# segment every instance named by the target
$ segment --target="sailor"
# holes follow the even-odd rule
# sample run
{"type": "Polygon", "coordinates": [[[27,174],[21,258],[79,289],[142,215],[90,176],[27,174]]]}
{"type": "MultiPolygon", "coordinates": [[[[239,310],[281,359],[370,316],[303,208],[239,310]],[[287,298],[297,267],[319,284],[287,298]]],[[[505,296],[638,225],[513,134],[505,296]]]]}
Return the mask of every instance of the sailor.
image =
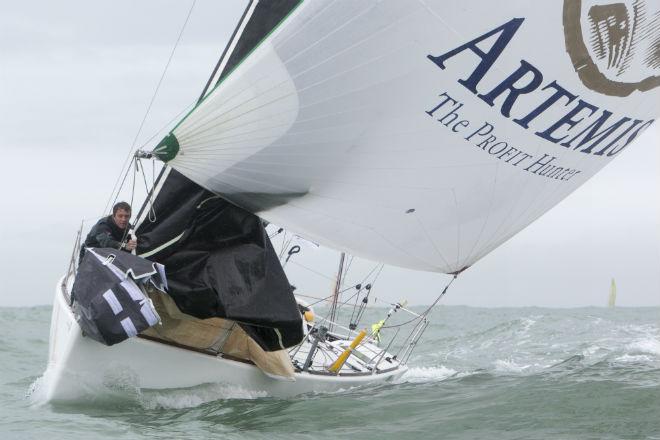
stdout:
{"type": "Polygon", "coordinates": [[[129,222],[131,215],[131,206],[125,202],[119,202],[113,206],[112,214],[99,220],[91,229],[84,242],[80,255],[81,261],[86,248],[109,248],[120,249],[129,252],[133,251],[137,245],[136,237],[130,237],[129,241],[125,241],[132,227],[129,222]]]}

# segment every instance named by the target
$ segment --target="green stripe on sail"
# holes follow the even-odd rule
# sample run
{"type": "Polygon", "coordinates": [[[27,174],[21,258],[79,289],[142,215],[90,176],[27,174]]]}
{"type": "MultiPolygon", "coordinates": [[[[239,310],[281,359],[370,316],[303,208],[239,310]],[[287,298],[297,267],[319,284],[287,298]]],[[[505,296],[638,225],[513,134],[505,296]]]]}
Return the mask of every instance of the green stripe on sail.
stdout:
{"type": "Polygon", "coordinates": [[[153,152],[156,157],[163,162],[167,162],[175,158],[179,151],[179,143],[173,132],[222,84],[244,61],[276,31],[294,12],[302,4],[304,0],[300,0],[282,19],[275,27],[270,31],[246,54],[244,58],[240,61],[200,100],[196,104],[174,127],[170,132],[156,147],[153,152]]]}
{"type": "Polygon", "coordinates": [[[164,138],[160,142],[153,151],[153,153],[160,161],[167,162],[175,158],[178,153],[180,148],[178,140],[174,134],[170,133],[164,138]]]}
{"type": "MultiPolygon", "coordinates": [[[[173,131],[177,129],[211,94],[242,64],[248,59],[250,55],[270,37],[299,7],[303,2],[305,0],[300,0],[282,19],[275,27],[270,31],[246,54],[244,58],[233,67],[201,100],[196,103],[196,104],[172,129],[170,133],[173,137],[173,131]]],[[[178,152],[178,141],[177,143],[177,150],[172,157],[167,160],[170,160],[174,158],[178,152]]],[[[161,141],[160,145],[167,140],[167,137],[161,141]]],[[[155,150],[154,152],[160,160],[160,157],[155,150]]]]}

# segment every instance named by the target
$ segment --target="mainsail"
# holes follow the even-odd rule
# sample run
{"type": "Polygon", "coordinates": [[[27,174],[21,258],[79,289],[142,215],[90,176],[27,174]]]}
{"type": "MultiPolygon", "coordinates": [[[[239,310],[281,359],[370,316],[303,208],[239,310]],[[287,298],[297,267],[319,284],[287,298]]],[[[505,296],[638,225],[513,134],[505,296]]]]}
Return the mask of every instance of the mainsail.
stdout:
{"type": "MultiPolygon", "coordinates": [[[[562,2],[476,1],[468,4],[438,0],[360,1],[308,1],[272,2],[283,6],[273,28],[253,35],[248,51],[234,52],[216,87],[159,144],[154,152],[181,174],[232,203],[318,243],[378,261],[421,270],[456,273],[467,268],[542,215],[595,174],[653,123],[660,101],[659,4],[651,1],[566,0],[562,2]]],[[[269,2],[252,2],[253,11],[269,2]]]]}

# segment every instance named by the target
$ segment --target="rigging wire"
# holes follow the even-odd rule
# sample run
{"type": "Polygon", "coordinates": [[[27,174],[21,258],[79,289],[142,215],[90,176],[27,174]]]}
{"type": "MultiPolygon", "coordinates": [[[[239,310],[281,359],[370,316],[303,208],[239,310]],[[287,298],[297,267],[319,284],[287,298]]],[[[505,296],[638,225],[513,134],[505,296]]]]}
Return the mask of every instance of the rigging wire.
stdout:
{"type": "MultiPolygon", "coordinates": [[[[330,298],[329,297],[321,298],[315,296],[303,294],[296,294],[297,297],[310,298],[308,299],[318,300],[315,302],[308,305],[313,306],[321,302],[325,301],[330,298]]],[[[350,305],[353,304],[349,301],[339,301],[338,304],[341,305],[350,305]]],[[[380,300],[383,301],[385,300],[380,300]]]]}
{"type": "MultiPolygon", "coordinates": [[[[131,147],[123,164],[121,169],[123,170],[129,162],[132,156],[139,137],[161,86],[179,43],[182,37],[184,31],[187,25],[197,0],[193,0],[185,20],[163,71],[140,125],[131,145],[131,147]]],[[[104,209],[104,213],[109,209],[110,203],[114,196],[115,202],[121,189],[121,186],[117,189],[119,178],[115,183],[109,198],[104,209]],[[115,190],[118,193],[115,195],[115,190]]]]}
{"type": "MultiPolygon", "coordinates": [[[[367,291],[361,302],[356,315],[355,314],[359,298],[359,294],[362,289],[355,296],[355,301],[351,315],[349,323],[349,328],[353,327],[357,328],[363,316],[367,306],[370,294],[375,283],[378,278],[384,267],[384,264],[381,264],[378,271],[374,277],[373,281],[365,285],[366,292],[367,291]]],[[[365,277],[365,282],[369,278],[365,277]]],[[[376,269],[377,265],[372,271],[376,269]]]]}
{"type": "MultiPolygon", "coordinates": [[[[351,290],[355,288],[361,284],[365,284],[369,278],[374,272],[379,265],[376,265],[363,279],[361,282],[343,289],[339,293],[340,295],[345,292],[351,290]]],[[[320,298],[307,295],[297,294],[297,296],[302,296],[307,297],[313,299],[317,299],[317,301],[309,305],[313,306],[322,302],[326,302],[331,299],[334,295],[334,293],[330,295],[322,298],[320,298]]],[[[337,279],[324,275],[298,263],[294,262],[294,263],[308,270],[332,281],[337,279]]],[[[346,301],[338,301],[338,305],[344,305],[351,304],[350,302],[355,296],[358,292],[351,295],[346,301]]],[[[371,283],[372,288],[375,283],[376,279],[380,274],[380,270],[374,279],[371,283]]],[[[381,270],[384,265],[381,263],[381,270]]]]}
{"type": "MultiPolygon", "coordinates": [[[[121,183],[113,200],[111,205],[107,203],[104,211],[102,215],[106,215],[110,206],[115,204],[119,195],[120,194],[125,182],[128,175],[131,170],[131,167],[128,167],[125,172],[122,179],[121,178],[121,183]]],[[[114,193],[114,188],[113,190],[113,195],[114,193]]]]}
{"type": "Polygon", "coordinates": [[[288,246],[287,241],[287,231],[285,230],[283,235],[282,238],[282,243],[279,254],[278,255],[278,259],[281,260],[285,251],[285,250],[288,246]]]}
{"type": "MultiPolygon", "coordinates": [[[[356,286],[358,292],[354,295],[355,299],[351,313],[351,316],[349,320],[349,329],[354,330],[357,326],[359,322],[354,322],[355,313],[358,305],[359,295],[362,291],[362,290],[366,289],[368,294],[363,297],[362,302],[363,304],[368,301],[367,297],[371,287],[370,284],[363,288],[361,285],[356,286]]],[[[359,319],[359,312],[358,317],[359,319]]]]}
{"type": "MultiPolygon", "coordinates": [[[[349,328],[353,326],[355,330],[358,327],[366,309],[368,302],[368,298],[371,292],[372,285],[368,284],[366,288],[367,292],[362,301],[355,317],[355,321],[353,321],[353,314],[351,317],[351,321],[349,324],[349,328]]],[[[357,296],[356,298],[356,305],[357,303],[357,296]]]]}
{"type": "Polygon", "coordinates": [[[156,131],[155,131],[153,135],[143,142],[141,144],[139,148],[142,149],[146,147],[149,144],[161,133],[167,128],[171,126],[175,122],[179,121],[182,117],[184,115],[190,111],[190,109],[194,107],[197,101],[193,101],[186,106],[173,117],[164,124],[156,131]]]}
{"type": "Polygon", "coordinates": [[[387,326],[382,326],[381,329],[391,328],[395,328],[404,326],[408,324],[417,320],[424,319],[440,300],[447,292],[452,283],[456,280],[458,274],[454,274],[450,282],[445,286],[443,290],[440,294],[429,307],[417,316],[409,320],[399,324],[387,326]]]}
{"type": "MultiPolygon", "coordinates": [[[[293,260],[295,261],[291,261],[291,263],[300,267],[308,271],[317,275],[330,281],[334,281],[336,280],[332,277],[328,275],[321,272],[315,270],[302,264],[297,261],[293,260]]],[[[329,299],[332,295],[328,297],[329,299]]]]}
{"type": "Polygon", "coordinates": [[[283,232],[284,230],[283,228],[279,228],[278,230],[270,235],[269,236],[268,238],[271,239],[283,232]]]}
{"type": "Polygon", "coordinates": [[[353,255],[349,255],[350,258],[347,264],[343,274],[341,282],[342,285],[345,284],[346,279],[348,274],[348,272],[350,269],[354,259],[354,257],[353,255]]]}

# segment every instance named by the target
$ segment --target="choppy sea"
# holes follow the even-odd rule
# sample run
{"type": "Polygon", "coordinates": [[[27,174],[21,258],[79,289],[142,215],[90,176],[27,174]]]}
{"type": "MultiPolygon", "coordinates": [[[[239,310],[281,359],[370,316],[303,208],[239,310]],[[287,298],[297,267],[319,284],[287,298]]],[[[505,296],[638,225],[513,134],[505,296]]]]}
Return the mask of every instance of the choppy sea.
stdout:
{"type": "Polygon", "coordinates": [[[541,439],[660,439],[660,308],[582,308],[576,309],[508,308],[490,309],[453,306],[438,307],[432,314],[432,323],[410,361],[410,370],[397,383],[282,399],[265,397],[220,384],[209,384],[190,389],[155,391],[110,387],[97,389],[95,398],[63,404],[48,404],[39,400],[39,386],[47,360],[50,307],[0,308],[0,439],[139,439],[143,438],[192,439],[214,438],[227,439],[541,439]]]}

